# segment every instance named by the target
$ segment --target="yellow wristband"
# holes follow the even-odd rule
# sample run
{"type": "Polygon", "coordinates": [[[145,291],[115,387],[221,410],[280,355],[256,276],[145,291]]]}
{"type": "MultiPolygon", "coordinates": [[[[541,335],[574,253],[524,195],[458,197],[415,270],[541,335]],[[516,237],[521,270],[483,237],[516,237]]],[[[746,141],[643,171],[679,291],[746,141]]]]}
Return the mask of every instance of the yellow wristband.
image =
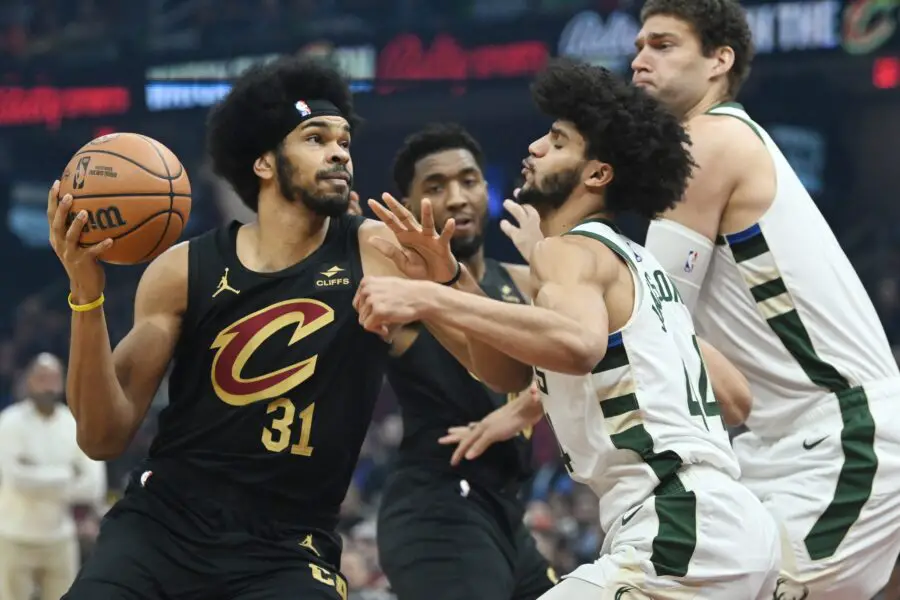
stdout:
{"type": "Polygon", "coordinates": [[[72,293],[70,292],[68,296],[68,303],[71,309],[76,312],[87,312],[95,309],[103,305],[105,301],[105,297],[103,293],[95,300],[86,304],[74,304],[72,298],[72,293]]]}

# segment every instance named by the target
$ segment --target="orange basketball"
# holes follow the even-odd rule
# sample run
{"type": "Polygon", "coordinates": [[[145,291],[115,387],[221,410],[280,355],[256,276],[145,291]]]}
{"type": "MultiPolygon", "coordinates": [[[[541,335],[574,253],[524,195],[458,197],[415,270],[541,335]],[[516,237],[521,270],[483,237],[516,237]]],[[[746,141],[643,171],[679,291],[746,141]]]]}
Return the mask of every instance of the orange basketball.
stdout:
{"type": "Polygon", "coordinates": [[[114,240],[113,246],[101,254],[99,259],[112,264],[136,264],[149,261],[168,249],[178,239],[188,220],[191,207],[191,188],[187,173],[178,158],[167,148],[156,140],[135,133],[113,133],[93,140],[81,148],[67,164],[60,181],[59,198],[71,193],[73,202],[69,215],[69,224],[82,209],[87,211],[88,219],[80,238],[80,245],[87,247],[109,238],[114,240]]]}

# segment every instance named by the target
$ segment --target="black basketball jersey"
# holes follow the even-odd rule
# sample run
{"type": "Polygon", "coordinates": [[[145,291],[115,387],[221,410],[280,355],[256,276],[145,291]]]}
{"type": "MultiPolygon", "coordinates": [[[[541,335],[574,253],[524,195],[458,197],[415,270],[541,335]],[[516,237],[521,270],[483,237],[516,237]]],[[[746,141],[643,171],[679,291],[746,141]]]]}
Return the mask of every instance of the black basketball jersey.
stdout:
{"type": "MultiPolygon", "coordinates": [[[[463,425],[480,420],[516,396],[494,393],[480,382],[443,347],[424,327],[420,327],[416,340],[402,355],[389,359],[388,378],[401,406],[404,428],[399,459],[401,464],[426,464],[435,469],[448,469],[453,447],[438,444],[438,439],[444,435],[449,427],[463,425]]],[[[475,462],[464,461],[460,468],[460,474],[493,487],[523,480],[531,475],[531,456],[530,433],[527,431],[506,442],[494,444],[475,462]]],[[[479,285],[490,298],[507,302],[524,303],[525,299],[504,267],[494,260],[486,259],[484,276],[479,285]]]]}
{"type": "Polygon", "coordinates": [[[388,345],[362,328],[351,302],[363,274],[358,239],[361,217],[332,218],[323,244],[304,261],[277,273],[255,273],[243,267],[236,256],[238,222],[191,240],[189,247],[189,299],[169,385],[170,403],[159,416],[159,432],[150,449],[150,461],[175,461],[245,489],[257,497],[296,507],[296,522],[320,525],[334,523],[350,482],[383,380],[388,345]]]}

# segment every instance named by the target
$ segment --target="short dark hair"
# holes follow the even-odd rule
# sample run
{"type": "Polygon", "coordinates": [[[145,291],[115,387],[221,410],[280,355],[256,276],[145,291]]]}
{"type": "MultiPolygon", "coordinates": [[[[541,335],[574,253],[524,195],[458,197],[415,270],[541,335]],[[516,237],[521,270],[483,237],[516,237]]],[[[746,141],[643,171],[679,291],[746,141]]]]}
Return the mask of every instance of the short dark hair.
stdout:
{"type": "Polygon", "coordinates": [[[455,123],[431,123],[407,137],[394,158],[393,169],[393,178],[398,191],[404,196],[408,196],[414,178],[416,164],[422,159],[433,154],[448,150],[462,149],[467,150],[471,153],[479,168],[483,171],[485,158],[481,146],[469,132],[460,125],[455,123]]]}
{"type": "Polygon", "coordinates": [[[257,210],[260,182],[253,170],[254,161],[265,152],[277,150],[295,125],[297,117],[288,113],[299,100],[326,100],[333,103],[352,127],[359,121],[353,109],[352,95],[347,83],[337,70],[320,61],[288,57],[252,67],[237,79],[228,95],[210,111],[207,122],[207,144],[214,172],[226,179],[249,208],[257,210]]]}
{"type": "Polygon", "coordinates": [[[605,205],[614,212],[635,212],[650,219],[672,206],[682,198],[694,164],[688,149],[689,137],[675,116],[641,89],[631,85],[606,69],[564,59],[557,59],[540,72],[532,86],[532,95],[540,110],[551,117],[573,123],[585,140],[585,158],[602,161],[613,166],[614,175],[606,190],[605,205]]]}
{"type": "Polygon", "coordinates": [[[642,23],[652,16],[659,15],[672,16],[688,23],[698,35],[703,54],[708,57],[718,48],[726,46],[731,47],[734,53],[734,62],[728,74],[728,93],[730,98],[734,99],[749,75],[754,52],[751,31],[743,9],[737,0],[647,0],[641,11],[641,19],[642,23]]]}

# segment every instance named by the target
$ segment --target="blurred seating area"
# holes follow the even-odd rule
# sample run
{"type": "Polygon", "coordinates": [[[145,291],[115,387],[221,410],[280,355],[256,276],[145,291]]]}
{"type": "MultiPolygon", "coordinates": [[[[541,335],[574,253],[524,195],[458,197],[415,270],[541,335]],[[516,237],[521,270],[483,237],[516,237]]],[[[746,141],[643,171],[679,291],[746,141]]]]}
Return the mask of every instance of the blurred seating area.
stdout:
{"type": "Polygon", "coordinates": [[[4,0],[0,9],[0,60],[27,60],[53,56],[65,60],[69,57],[114,58],[129,54],[149,53],[201,47],[207,50],[262,41],[271,42],[314,33],[321,36],[357,34],[404,27],[431,28],[450,22],[468,19],[512,19],[526,15],[574,11],[585,8],[600,8],[610,1],[600,0],[138,0],[132,2],[114,0],[4,0]]]}

